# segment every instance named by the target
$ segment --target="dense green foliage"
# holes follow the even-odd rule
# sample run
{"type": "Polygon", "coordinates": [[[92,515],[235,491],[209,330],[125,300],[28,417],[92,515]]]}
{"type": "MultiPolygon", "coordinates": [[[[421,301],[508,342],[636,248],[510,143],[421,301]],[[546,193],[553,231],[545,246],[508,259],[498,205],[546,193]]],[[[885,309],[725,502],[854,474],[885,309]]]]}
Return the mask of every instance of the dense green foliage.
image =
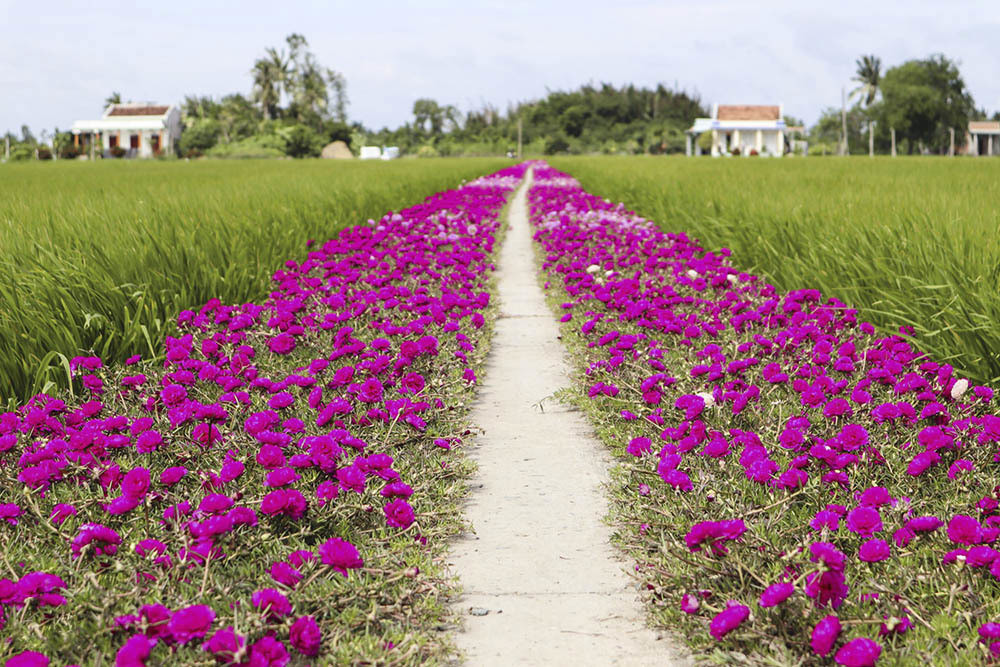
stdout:
{"type": "Polygon", "coordinates": [[[1000,281],[1000,213],[990,204],[1000,196],[1000,162],[968,159],[910,160],[901,158],[850,161],[626,158],[565,158],[552,160],[552,165],[577,177],[588,191],[624,203],[669,231],[685,232],[702,240],[708,248],[730,247],[736,267],[762,275],[781,289],[815,288],[860,309],[862,317],[893,333],[900,325],[913,327],[916,345],[942,362],[950,362],[971,378],[996,384],[1000,377],[1000,303],[996,287],[1000,281]]]}
{"type": "Polygon", "coordinates": [[[9,165],[0,181],[0,349],[0,405],[41,390],[51,382],[65,384],[68,358],[89,351],[114,362],[133,354],[154,355],[162,352],[157,342],[172,330],[177,311],[217,298],[228,304],[261,298],[268,290],[269,276],[284,261],[304,254],[306,239],[326,240],[345,225],[361,223],[501,166],[502,160],[464,160],[427,163],[255,162],[221,164],[213,162],[69,163],[9,165]]]}
{"type": "Polygon", "coordinates": [[[697,116],[706,116],[707,112],[696,95],[658,85],[654,90],[629,85],[619,88],[606,83],[599,86],[587,85],[571,91],[552,91],[542,100],[519,103],[502,113],[491,107],[471,111],[462,118],[453,107],[427,99],[418,99],[413,108],[414,120],[394,130],[386,128],[366,135],[366,141],[376,144],[399,146],[403,152],[418,153],[424,147],[426,154],[455,155],[495,154],[516,150],[518,118],[522,123],[522,138],[526,154],[587,153],[668,153],[684,151],[684,132],[697,116]]]}

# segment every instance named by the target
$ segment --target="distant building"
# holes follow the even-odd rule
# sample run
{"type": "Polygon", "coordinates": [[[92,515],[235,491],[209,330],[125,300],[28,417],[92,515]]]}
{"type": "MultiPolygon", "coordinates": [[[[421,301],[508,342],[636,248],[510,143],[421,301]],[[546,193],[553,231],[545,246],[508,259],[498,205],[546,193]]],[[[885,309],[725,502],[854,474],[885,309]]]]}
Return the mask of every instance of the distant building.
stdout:
{"type": "Polygon", "coordinates": [[[100,120],[75,120],[71,130],[74,136],[74,145],[86,153],[91,142],[95,142],[95,148],[104,156],[112,156],[116,148],[123,149],[125,157],[153,157],[157,155],[173,152],[181,134],[181,114],[177,106],[146,103],[137,104],[110,104],[100,120]]]}
{"type": "Polygon", "coordinates": [[[376,146],[361,146],[359,154],[359,159],[363,160],[376,159],[382,159],[382,152],[380,147],[376,146]]]}
{"type": "Polygon", "coordinates": [[[974,156],[991,156],[1000,154],[1000,121],[970,121],[966,135],[965,147],[959,152],[974,156]]]}
{"type": "Polygon", "coordinates": [[[786,131],[782,105],[722,105],[714,104],[711,118],[697,118],[687,133],[687,155],[702,154],[702,141],[696,141],[702,134],[711,133],[710,154],[714,156],[725,155],[759,155],[782,156],[786,151],[786,131]]]}

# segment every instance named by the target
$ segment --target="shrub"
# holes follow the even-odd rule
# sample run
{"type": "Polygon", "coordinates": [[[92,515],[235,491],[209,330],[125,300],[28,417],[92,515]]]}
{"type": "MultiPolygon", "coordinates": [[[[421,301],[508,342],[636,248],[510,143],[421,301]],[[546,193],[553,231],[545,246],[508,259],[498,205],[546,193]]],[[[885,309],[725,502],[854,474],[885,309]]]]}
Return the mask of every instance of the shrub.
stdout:
{"type": "Polygon", "coordinates": [[[202,153],[215,146],[219,139],[221,131],[218,121],[211,119],[204,119],[196,122],[189,127],[185,128],[178,145],[182,155],[190,156],[195,151],[202,153]]]}
{"type": "Polygon", "coordinates": [[[261,158],[273,158],[285,156],[285,142],[276,135],[257,135],[240,141],[229,143],[219,143],[206,153],[207,157],[240,159],[261,158]]]}
{"type": "Polygon", "coordinates": [[[284,154],[296,158],[319,156],[324,144],[323,139],[315,130],[305,125],[298,124],[278,129],[278,135],[284,142],[284,154]]]}

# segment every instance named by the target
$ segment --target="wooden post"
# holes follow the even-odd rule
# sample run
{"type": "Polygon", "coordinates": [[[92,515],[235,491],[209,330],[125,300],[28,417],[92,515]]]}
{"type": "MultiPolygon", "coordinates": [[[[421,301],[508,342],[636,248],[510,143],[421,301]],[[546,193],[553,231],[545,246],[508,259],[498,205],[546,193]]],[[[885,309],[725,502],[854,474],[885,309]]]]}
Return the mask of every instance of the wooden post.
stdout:
{"type": "Polygon", "coordinates": [[[843,86],[842,89],[842,152],[841,154],[845,156],[849,154],[846,119],[846,90],[843,86]]]}
{"type": "Polygon", "coordinates": [[[950,137],[950,141],[949,156],[954,158],[955,154],[955,132],[954,128],[949,128],[950,137]]]}
{"type": "Polygon", "coordinates": [[[518,127],[517,125],[518,133],[518,142],[517,155],[518,159],[522,159],[522,146],[523,148],[522,139],[522,133],[523,125],[522,118],[519,114],[518,121],[518,127]]]}
{"type": "Polygon", "coordinates": [[[692,155],[692,135],[689,133],[685,133],[686,139],[686,156],[691,157],[692,155]]]}
{"type": "Polygon", "coordinates": [[[891,154],[892,158],[897,156],[896,143],[896,134],[894,128],[890,128],[891,136],[891,154]]]}
{"type": "Polygon", "coordinates": [[[874,122],[870,120],[869,123],[869,156],[874,158],[874,136],[873,132],[874,122]]]}

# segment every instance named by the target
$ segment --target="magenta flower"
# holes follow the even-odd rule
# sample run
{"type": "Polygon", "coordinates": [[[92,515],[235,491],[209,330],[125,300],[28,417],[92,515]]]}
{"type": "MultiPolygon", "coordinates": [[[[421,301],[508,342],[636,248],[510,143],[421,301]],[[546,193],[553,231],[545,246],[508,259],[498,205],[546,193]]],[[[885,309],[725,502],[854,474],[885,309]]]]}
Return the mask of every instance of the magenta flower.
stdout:
{"type": "Polygon", "coordinates": [[[117,552],[118,545],[122,542],[120,536],[113,530],[101,524],[93,523],[87,523],[82,526],[70,545],[73,558],[79,558],[85,548],[90,547],[89,552],[96,556],[113,555],[117,552]]]}
{"type": "Polygon", "coordinates": [[[684,594],[682,597],[680,607],[686,614],[694,614],[698,612],[700,608],[700,602],[696,597],[689,594],[684,594]]]}
{"type": "Polygon", "coordinates": [[[181,480],[187,473],[187,470],[184,466],[167,467],[160,475],[160,483],[165,486],[172,486],[181,480]]]}
{"type": "Polygon", "coordinates": [[[837,663],[846,667],[873,667],[881,654],[882,649],[880,645],[872,640],[867,638],[856,638],[851,640],[841,647],[836,654],[835,659],[837,663]]]}
{"type": "Polygon", "coordinates": [[[363,562],[356,547],[349,542],[340,538],[331,538],[319,547],[319,556],[321,561],[346,577],[348,569],[357,569],[363,567],[363,562]]]}
{"type": "Polygon", "coordinates": [[[261,611],[269,620],[275,620],[282,616],[285,616],[291,613],[291,605],[286,597],[281,593],[275,589],[268,588],[254,592],[251,597],[251,603],[253,607],[261,611]]]}
{"type": "Polygon", "coordinates": [[[44,654],[32,651],[23,651],[7,659],[4,667],[48,667],[50,663],[49,659],[44,654]]]}
{"type": "Polygon", "coordinates": [[[156,639],[150,639],[143,634],[135,635],[128,639],[124,645],[117,651],[115,663],[116,667],[145,667],[146,661],[149,658],[151,650],[156,644],[156,639]]]}
{"type": "Polygon", "coordinates": [[[287,354],[294,350],[296,346],[296,342],[293,336],[289,333],[285,332],[277,335],[268,340],[267,346],[271,352],[282,355],[287,354]]]}
{"type": "Polygon", "coordinates": [[[261,513],[271,516],[285,516],[293,520],[299,520],[307,510],[308,504],[301,492],[295,489],[278,489],[267,494],[261,502],[261,513]]]}
{"type": "Polygon", "coordinates": [[[167,626],[173,640],[181,644],[185,644],[193,639],[204,637],[207,633],[215,619],[215,612],[211,607],[204,605],[193,605],[174,612],[167,626]]]}
{"type": "Polygon", "coordinates": [[[818,622],[814,628],[811,635],[811,646],[813,651],[816,655],[825,656],[829,654],[837,640],[841,631],[841,625],[838,618],[833,615],[828,615],[818,622]]]}
{"type": "Polygon", "coordinates": [[[771,585],[760,595],[759,606],[763,608],[773,607],[783,602],[795,592],[795,586],[791,583],[783,582],[779,582],[771,585]]]}
{"type": "Polygon", "coordinates": [[[64,503],[59,503],[54,506],[50,515],[51,522],[57,526],[62,524],[65,520],[71,516],[76,516],[77,512],[76,508],[72,505],[64,503]]]}
{"type": "Polygon", "coordinates": [[[859,550],[859,559],[865,562],[878,562],[886,560],[890,557],[890,545],[883,540],[877,538],[868,540],[862,544],[859,550]]]}
{"type": "Polygon", "coordinates": [[[943,521],[937,517],[933,516],[922,516],[909,519],[904,527],[913,533],[932,532],[944,525],[943,521]]]}
{"type": "Polygon", "coordinates": [[[150,486],[150,477],[149,470],[143,467],[138,467],[129,471],[124,477],[121,483],[121,488],[124,495],[129,498],[138,499],[145,496],[150,486]]]}
{"type": "Polygon", "coordinates": [[[22,514],[22,510],[17,504],[11,503],[4,504],[0,504],[0,521],[6,520],[9,525],[16,526],[17,524],[17,518],[22,514]]]}
{"type": "Polygon", "coordinates": [[[861,506],[851,511],[847,517],[847,526],[849,530],[863,537],[869,537],[882,530],[883,526],[880,514],[878,510],[871,507],[861,506]]]}
{"type": "Polygon", "coordinates": [[[265,667],[285,667],[288,663],[290,658],[284,644],[270,635],[266,635],[254,643],[250,648],[250,665],[265,667]]]}
{"type": "Polygon", "coordinates": [[[229,626],[218,630],[206,641],[201,645],[201,649],[214,655],[216,659],[224,663],[236,662],[236,656],[243,648],[245,644],[245,638],[239,635],[234,632],[233,626],[229,626]]]}
{"type": "Polygon", "coordinates": [[[947,530],[948,538],[953,542],[957,544],[973,545],[981,542],[982,532],[982,528],[978,521],[971,517],[966,515],[956,515],[950,520],[947,530]]]}
{"type": "Polygon", "coordinates": [[[871,487],[861,493],[858,499],[860,504],[864,506],[877,507],[889,504],[892,499],[887,490],[883,487],[871,487]]]}
{"type": "Polygon", "coordinates": [[[750,615],[750,610],[747,606],[738,604],[731,601],[725,610],[717,614],[710,623],[710,633],[716,640],[720,640],[727,634],[741,625],[750,615]]]}
{"type": "Polygon", "coordinates": [[[383,384],[376,378],[368,378],[361,386],[358,392],[358,400],[368,403],[373,403],[382,400],[383,396],[383,384]]]}
{"type": "Polygon", "coordinates": [[[283,562],[277,562],[272,564],[269,573],[273,580],[290,588],[294,588],[300,582],[303,577],[302,573],[287,563],[283,562]]]}
{"type": "Polygon", "coordinates": [[[406,529],[414,522],[415,516],[412,507],[403,499],[398,498],[384,505],[383,511],[386,517],[386,522],[389,527],[401,528],[406,529]]]}
{"type": "Polygon", "coordinates": [[[291,626],[289,632],[289,643],[300,653],[306,656],[313,657],[318,655],[322,639],[320,629],[313,616],[302,616],[295,620],[291,626]]]}

